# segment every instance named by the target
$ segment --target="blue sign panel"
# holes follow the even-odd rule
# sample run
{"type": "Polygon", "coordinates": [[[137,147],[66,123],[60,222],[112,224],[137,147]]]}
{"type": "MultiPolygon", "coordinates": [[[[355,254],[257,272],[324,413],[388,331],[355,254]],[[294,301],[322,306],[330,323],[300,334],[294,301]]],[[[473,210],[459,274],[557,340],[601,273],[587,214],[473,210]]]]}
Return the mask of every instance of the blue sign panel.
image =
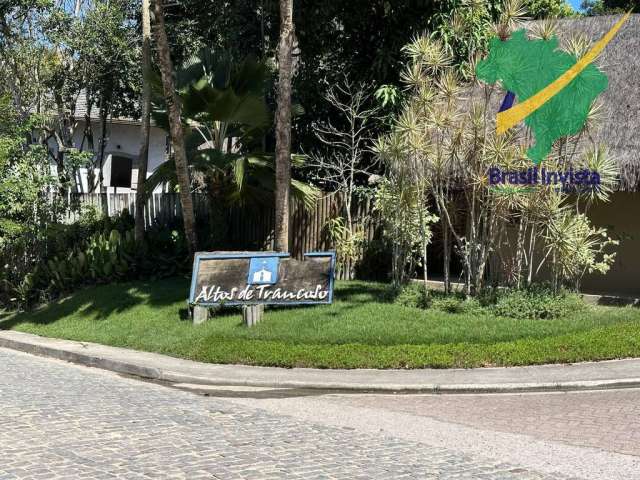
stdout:
{"type": "Polygon", "coordinates": [[[252,285],[273,285],[277,283],[279,259],[278,257],[255,257],[250,259],[249,270],[247,281],[247,284],[252,285]]]}

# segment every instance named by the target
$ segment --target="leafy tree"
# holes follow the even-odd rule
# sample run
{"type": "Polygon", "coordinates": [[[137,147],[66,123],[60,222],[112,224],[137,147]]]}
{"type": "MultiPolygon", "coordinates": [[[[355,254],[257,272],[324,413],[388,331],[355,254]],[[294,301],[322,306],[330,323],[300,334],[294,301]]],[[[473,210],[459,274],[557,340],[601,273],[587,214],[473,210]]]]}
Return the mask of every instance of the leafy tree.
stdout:
{"type": "Polygon", "coordinates": [[[53,57],[48,49],[39,40],[43,33],[41,26],[43,20],[48,10],[51,6],[50,2],[45,0],[22,0],[0,5],[0,94],[8,94],[22,119],[25,119],[30,111],[36,111],[41,112],[43,107],[43,81],[47,76],[53,57]]]}
{"type": "Polygon", "coordinates": [[[30,116],[23,120],[21,113],[16,109],[10,96],[0,96],[0,260],[3,266],[0,276],[0,302],[6,303],[16,296],[18,302],[29,291],[34,279],[30,273],[41,260],[45,252],[46,244],[47,226],[58,219],[62,211],[59,204],[50,195],[51,190],[57,187],[57,177],[51,176],[46,151],[43,146],[29,144],[30,134],[38,119],[30,116]],[[4,298],[7,294],[13,297],[4,298]]]}
{"type": "Polygon", "coordinates": [[[636,0],[584,0],[581,6],[586,15],[607,15],[624,13],[635,8],[636,13],[638,10],[638,5],[636,0]]]}
{"type": "Polygon", "coordinates": [[[76,104],[80,95],[85,94],[88,106],[82,149],[92,150],[94,146],[88,111],[98,107],[102,121],[102,130],[97,161],[101,162],[104,144],[105,125],[109,115],[135,115],[134,100],[138,86],[139,73],[135,60],[138,41],[135,32],[130,0],[96,0],[89,2],[55,2],[47,0],[23,0],[10,7],[3,7],[0,23],[0,61],[4,67],[0,76],[0,90],[9,92],[15,105],[25,119],[28,112],[35,111],[43,114],[38,130],[41,134],[40,142],[47,147],[49,156],[56,164],[62,192],[71,187],[78,167],[91,165],[91,155],[78,156],[74,148],[74,134],[77,127],[76,104]]]}
{"type": "Polygon", "coordinates": [[[430,213],[424,201],[423,194],[418,186],[412,181],[411,176],[407,170],[397,169],[390,165],[391,169],[387,177],[382,180],[376,191],[374,199],[374,206],[383,221],[383,234],[390,247],[392,254],[391,276],[393,285],[398,287],[408,282],[415,275],[415,267],[422,261],[424,276],[424,289],[427,290],[427,276],[426,249],[431,240],[432,234],[430,225],[439,219],[430,213]]]}
{"type": "MultiPolygon", "coordinates": [[[[102,167],[104,159],[108,118],[112,116],[133,116],[137,114],[136,102],[140,88],[141,69],[138,60],[140,53],[139,47],[140,42],[129,9],[132,3],[128,0],[104,1],[93,1],[83,12],[83,16],[74,16],[69,31],[61,32],[60,42],[68,45],[77,59],[72,66],[59,72],[59,76],[66,77],[60,83],[76,77],[77,86],[84,95],[87,105],[84,137],[88,145],[93,143],[89,114],[93,106],[97,107],[101,127],[95,166],[100,167],[100,177],[97,183],[102,185],[102,167]]],[[[93,173],[93,167],[88,170],[93,173]]],[[[96,185],[94,181],[90,188],[96,185]]]]}
{"type": "Polygon", "coordinates": [[[561,18],[575,15],[576,13],[566,0],[528,0],[526,3],[526,7],[529,15],[533,18],[538,19],[553,17],[554,18],[561,18]]]}

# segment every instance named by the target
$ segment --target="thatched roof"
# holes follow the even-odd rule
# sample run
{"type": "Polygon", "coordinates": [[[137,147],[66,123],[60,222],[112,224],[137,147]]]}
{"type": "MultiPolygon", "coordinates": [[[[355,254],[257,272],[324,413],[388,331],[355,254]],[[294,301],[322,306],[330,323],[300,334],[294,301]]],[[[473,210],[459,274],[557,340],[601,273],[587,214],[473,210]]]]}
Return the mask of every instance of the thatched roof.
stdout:
{"type": "MultiPolygon", "coordinates": [[[[621,190],[634,191],[640,189],[640,14],[633,14],[620,30],[616,36],[607,46],[596,62],[599,68],[609,77],[609,87],[599,98],[603,107],[600,122],[593,135],[594,140],[604,143],[608,147],[608,151],[619,163],[621,174],[621,190]]],[[[604,36],[621,16],[600,16],[558,20],[556,32],[561,41],[573,35],[581,34],[587,37],[593,43],[604,36]]],[[[530,22],[527,27],[530,31],[534,27],[535,22],[530,22]]]]}

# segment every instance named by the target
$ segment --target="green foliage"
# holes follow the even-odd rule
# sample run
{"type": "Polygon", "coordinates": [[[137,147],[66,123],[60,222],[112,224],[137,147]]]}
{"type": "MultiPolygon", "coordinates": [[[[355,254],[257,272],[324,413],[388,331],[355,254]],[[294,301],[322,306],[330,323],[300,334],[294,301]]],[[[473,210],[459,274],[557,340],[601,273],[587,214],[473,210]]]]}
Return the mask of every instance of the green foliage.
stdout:
{"type": "Polygon", "coordinates": [[[566,0],[527,0],[526,5],[528,13],[531,17],[536,19],[551,18],[562,18],[576,15],[576,13],[566,0]]]}
{"type": "MultiPolygon", "coordinates": [[[[294,20],[301,61],[296,64],[293,96],[305,108],[305,113],[294,120],[294,150],[313,151],[322,146],[316,135],[316,125],[329,119],[336,128],[343,130],[348,124],[338,116],[324,98],[328,89],[339,82],[345,76],[362,81],[376,89],[384,85],[400,88],[403,63],[401,48],[413,38],[426,30],[438,33],[445,32],[457,54],[456,61],[467,62],[475,44],[483,44],[491,32],[489,20],[498,16],[503,2],[499,0],[442,0],[437,2],[408,0],[335,0],[321,4],[312,0],[300,0],[294,7],[294,20]],[[452,31],[452,18],[465,14],[470,22],[461,30],[452,31]]],[[[275,53],[278,37],[279,11],[277,2],[261,2],[257,7],[255,1],[249,0],[222,3],[212,0],[185,0],[173,7],[169,25],[178,57],[184,58],[206,45],[216,51],[229,51],[236,59],[251,54],[275,64],[275,53]]],[[[275,74],[270,77],[271,92],[275,83],[275,74]]],[[[275,97],[269,94],[270,103],[275,97]]]]}
{"type": "Polygon", "coordinates": [[[396,289],[396,293],[394,303],[407,307],[414,308],[419,308],[423,309],[428,307],[430,304],[430,299],[422,285],[416,282],[410,282],[396,289]]]}
{"type": "Polygon", "coordinates": [[[392,292],[393,303],[407,307],[425,309],[430,309],[451,314],[460,314],[465,313],[481,315],[493,314],[498,316],[519,319],[558,319],[586,310],[586,305],[578,295],[562,290],[555,294],[550,286],[538,285],[523,289],[504,289],[481,292],[475,299],[467,298],[461,293],[446,294],[440,291],[432,290],[426,292],[422,284],[418,282],[410,282],[402,287],[392,292]]]}
{"type": "Polygon", "coordinates": [[[619,245],[619,241],[609,237],[605,228],[595,228],[585,214],[577,214],[571,210],[563,209],[552,218],[545,237],[547,255],[551,258],[552,268],[556,278],[569,283],[578,291],[580,282],[585,273],[597,272],[601,274],[606,274],[615,260],[616,253],[609,251],[610,247],[619,245]]]}
{"type": "Polygon", "coordinates": [[[379,101],[382,107],[386,107],[388,106],[392,107],[396,105],[400,102],[401,98],[401,91],[397,86],[393,85],[382,85],[374,92],[374,98],[379,101]]]}
{"type": "Polygon", "coordinates": [[[344,217],[334,217],[327,221],[326,226],[331,242],[335,245],[336,255],[336,269],[340,278],[340,273],[351,267],[360,257],[365,242],[365,238],[362,231],[352,231],[346,226],[344,217]]]}
{"type": "Polygon", "coordinates": [[[49,163],[45,149],[41,146],[27,144],[25,140],[30,134],[33,124],[32,117],[22,117],[7,96],[0,98],[0,264],[2,271],[0,289],[0,303],[13,302],[21,302],[32,288],[35,280],[32,274],[34,267],[41,262],[47,248],[48,226],[59,218],[63,206],[61,201],[49,192],[57,185],[57,178],[50,176],[49,163]]]}
{"type": "Polygon", "coordinates": [[[581,7],[586,15],[604,15],[621,14],[626,12],[635,8],[634,12],[638,14],[638,6],[636,0],[583,0],[581,7]]]}
{"type": "Polygon", "coordinates": [[[491,310],[498,316],[520,319],[553,319],[562,318],[585,310],[586,306],[578,295],[562,291],[556,294],[551,288],[539,287],[533,287],[528,289],[516,290],[511,290],[498,294],[496,303],[491,310]]]}
{"type": "MultiPolygon", "coordinates": [[[[266,64],[250,56],[239,62],[235,62],[227,55],[220,55],[205,47],[195,55],[188,58],[176,73],[176,87],[183,106],[182,110],[188,161],[201,189],[229,203],[257,203],[269,200],[275,188],[275,169],[273,155],[262,151],[264,136],[271,123],[271,116],[265,100],[265,87],[268,71],[266,64]]],[[[178,185],[174,161],[169,160],[156,169],[144,184],[149,193],[159,184],[166,182],[173,186],[178,185]]],[[[168,119],[161,90],[159,76],[155,75],[153,87],[154,94],[152,115],[158,125],[168,130],[168,119]]],[[[315,188],[297,180],[292,180],[291,185],[292,194],[303,201],[306,207],[315,204],[318,193],[315,188]]],[[[304,163],[304,157],[294,156],[291,163],[297,167],[304,163]]]]}
{"type": "Polygon", "coordinates": [[[85,247],[73,250],[67,256],[62,258],[54,257],[48,261],[46,273],[50,280],[50,285],[56,291],[60,292],[67,291],[74,286],[88,282],[106,282],[124,278],[135,270],[135,258],[136,246],[133,231],[129,230],[122,234],[114,228],[109,234],[98,233],[89,238],[85,247]]]}
{"type": "Polygon", "coordinates": [[[437,221],[437,217],[429,212],[425,204],[421,202],[421,197],[416,186],[399,177],[393,177],[389,179],[383,179],[376,190],[374,204],[374,210],[379,213],[384,225],[383,234],[392,251],[392,277],[394,285],[398,286],[405,283],[411,277],[423,254],[423,241],[430,242],[431,232],[429,225],[437,221]]]}
{"type": "Polygon", "coordinates": [[[480,314],[484,313],[477,299],[467,299],[462,293],[456,293],[446,294],[443,292],[435,290],[426,290],[421,282],[410,282],[394,291],[393,300],[394,303],[408,307],[424,309],[431,309],[447,313],[456,314],[476,312],[480,314]]]}
{"type": "MultiPolygon", "coordinates": [[[[590,103],[606,83],[606,78],[593,66],[580,81],[583,102],[572,102],[575,118],[558,122],[558,110],[566,111],[567,98],[557,97],[557,104],[551,103],[524,122],[527,128],[513,128],[505,135],[496,135],[495,108],[489,100],[494,89],[486,85],[461,81],[454,53],[444,36],[417,36],[403,50],[409,57],[402,78],[406,85],[405,101],[391,123],[391,132],[377,140],[375,150],[387,168],[386,174],[390,181],[411,184],[417,195],[427,197],[435,206],[462,262],[467,295],[476,295],[482,291],[490,261],[499,260],[501,269],[491,269],[492,281],[517,287],[534,282],[537,276],[544,274],[543,266],[551,264],[557,285],[570,283],[577,289],[583,275],[592,272],[606,273],[615,258],[608,248],[617,244],[602,230],[592,227],[586,220],[586,210],[594,201],[607,201],[616,189],[619,170],[615,160],[606,154],[605,146],[584,144],[596,119],[597,108],[590,103]],[[589,169],[600,173],[601,184],[573,195],[551,185],[517,189],[508,194],[489,184],[488,173],[493,166],[505,171],[525,170],[532,165],[525,153],[531,145],[532,129],[536,134],[535,145],[527,151],[538,163],[544,156],[547,171],[589,169]],[[465,222],[460,222],[460,212],[464,212],[465,222]]],[[[522,29],[514,31],[524,18],[522,3],[515,1],[504,1],[492,30],[491,51],[473,70],[485,81],[493,84],[501,77],[506,88],[524,99],[536,92],[541,86],[529,86],[532,78],[543,86],[551,82],[536,77],[527,64],[525,52],[533,48],[542,56],[556,57],[558,65],[570,66],[584,48],[583,42],[572,39],[566,52],[559,51],[549,21],[541,24],[545,40],[529,40],[522,29]],[[522,65],[526,75],[521,79],[511,73],[514,64],[522,65]]],[[[471,0],[460,8],[488,8],[471,0]]],[[[412,222],[404,222],[399,211],[405,229],[411,228],[412,222]]]]}
{"type": "Polygon", "coordinates": [[[52,66],[50,78],[46,79],[46,86],[67,101],[74,99],[82,89],[87,97],[87,102],[115,116],[134,114],[136,109],[135,104],[140,87],[139,37],[133,18],[132,3],[124,0],[119,0],[112,2],[90,2],[80,17],[61,8],[53,8],[43,20],[46,42],[58,49],[52,66]]]}
{"type": "Polygon", "coordinates": [[[445,295],[439,295],[435,294],[430,302],[430,308],[452,314],[470,312],[478,308],[478,302],[474,299],[465,299],[463,295],[457,295],[453,294],[445,295]]]}

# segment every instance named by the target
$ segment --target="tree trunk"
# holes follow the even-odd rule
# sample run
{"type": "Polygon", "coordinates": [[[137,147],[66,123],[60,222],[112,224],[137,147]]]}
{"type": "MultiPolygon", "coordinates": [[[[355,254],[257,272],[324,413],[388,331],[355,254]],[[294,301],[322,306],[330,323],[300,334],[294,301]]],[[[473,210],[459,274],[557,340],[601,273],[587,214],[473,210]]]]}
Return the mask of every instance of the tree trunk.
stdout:
{"type": "Polygon", "coordinates": [[[100,113],[99,111],[101,129],[100,136],[99,164],[99,171],[98,184],[100,188],[99,193],[102,193],[101,189],[102,189],[104,181],[103,171],[104,163],[104,158],[106,138],[106,132],[108,112],[104,105],[105,102],[103,98],[101,101],[100,113]]]}
{"type": "Polygon", "coordinates": [[[293,17],[293,0],[280,0],[280,37],[278,49],[279,74],[276,119],[276,181],[275,204],[275,251],[289,252],[289,196],[291,173],[291,114],[292,54],[294,34],[293,17]]]}
{"type": "Polygon", "coordinates": [[[138,161],[139,161],[137,186],[135,204],[135,238],[136,242],[140,243],[144,240],[145,226],[144,208],[146,201],[145,183],[147,174],[149,142],[150,132],[150,84],[151,52],[150,48],[151,36],[149,0],[142,0],[142,33],[143,37],[142,52],[142,80],[141,121],[141,143],[138,161]]]}
{"type": "Polygon", "coordinates": [[[189,173],[181,118],[181,107],[176,94],[174,80],[174,72],[165,27],[162,0],[153,0],[155,24],[154,34],[157,47],[163,87],[168,114],[171,138],[174,151],[174,159],[180,190],[179,194],[181,203],[183,219],[188,248],[192,256],[197,250],[197,242],[193,203],[191,193],[189,173]]]}
{"type": "Polygon", "coordinates": [[[427,230],[426,221],[424,217],[424,211],[423,206],[425,202],[422,199],[422,194],[420,197],[420,213],[421,239],[422,252],[421,253],[423,260],[423,288],[425,296],[428,295],[428,282],[427,259],[427,250],[428,244],[426,236],[427,234],[427,230]]]}
{"type": "Polygon", "coordinates": [[[450,258],[451,244],[450,244],[448,227],[443,218],[442,225],[443,253],[443,262],[444,284],[444,290],[446,294],[451,293],[450,266],[450,258]]]}

